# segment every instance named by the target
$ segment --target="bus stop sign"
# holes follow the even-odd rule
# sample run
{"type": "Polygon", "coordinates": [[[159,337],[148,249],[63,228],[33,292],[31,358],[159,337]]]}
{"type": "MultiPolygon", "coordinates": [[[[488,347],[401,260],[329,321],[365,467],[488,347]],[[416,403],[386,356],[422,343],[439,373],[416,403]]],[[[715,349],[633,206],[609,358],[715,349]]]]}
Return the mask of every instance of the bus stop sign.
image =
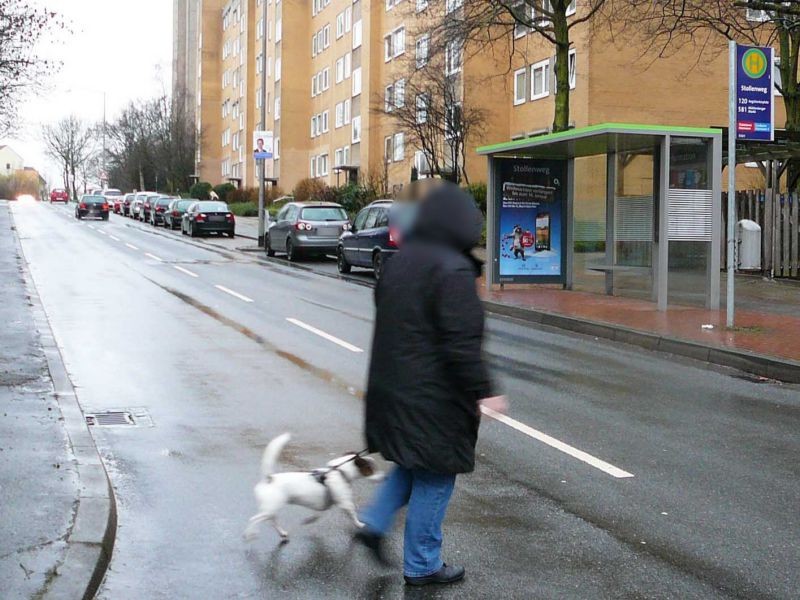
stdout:
{"type": "Polygon", "coordinates": [[[769,47],[752,47],[737,45],[736,94],[736,139],[751,141],[774,141],[774,102],[773,79],[773,49],[769,47]]]}

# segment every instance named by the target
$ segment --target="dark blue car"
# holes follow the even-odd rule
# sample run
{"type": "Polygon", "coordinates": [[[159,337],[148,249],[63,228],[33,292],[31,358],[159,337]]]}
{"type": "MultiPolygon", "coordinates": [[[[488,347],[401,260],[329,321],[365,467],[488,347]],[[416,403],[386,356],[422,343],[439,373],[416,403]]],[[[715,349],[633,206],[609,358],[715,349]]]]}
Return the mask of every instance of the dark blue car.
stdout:
{"type": "Polygon", "coordinates": [[[338,268],[340,273],[349,273],[352,267],[364,267],[373,269],[376,279],[380,278],[386,261],[397,251],[399,240],[399,230],[395,225],[396,207],[392,200],[378,200],[361,210],[356,217],[350,231],[345,232],[340,238],[337,253],[338,268]]]}

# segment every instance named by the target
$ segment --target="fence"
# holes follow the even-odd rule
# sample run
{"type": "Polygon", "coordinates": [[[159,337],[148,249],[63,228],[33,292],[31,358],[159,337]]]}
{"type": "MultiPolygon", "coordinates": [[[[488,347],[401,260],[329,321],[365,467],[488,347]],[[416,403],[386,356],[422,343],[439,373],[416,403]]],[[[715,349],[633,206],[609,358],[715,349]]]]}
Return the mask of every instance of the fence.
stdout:
{"type": "MultiPolygon", "coordinates": [[[[762,270],[767,273],[773,270],[776,277],[800,277],[800,255],[798,246],[800,235],[800,203],[796,194],[778,194],[774,196],[763,191],[751,191],[736,192],[737,220],[748,219],[758,223],[762,230],[762,270]]],[[[723,193],[723,240],[722,256],[726,257],[727,227],[727,194],[723,193]]]]}

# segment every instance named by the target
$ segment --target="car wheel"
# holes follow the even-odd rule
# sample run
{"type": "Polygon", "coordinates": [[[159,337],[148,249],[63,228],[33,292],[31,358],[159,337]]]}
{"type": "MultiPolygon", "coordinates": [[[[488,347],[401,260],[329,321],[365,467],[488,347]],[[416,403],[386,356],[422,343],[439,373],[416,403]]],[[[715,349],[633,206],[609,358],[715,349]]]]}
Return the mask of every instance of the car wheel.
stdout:
{"type": "Polygon", "coordinates": [[[229,232],[228,235],[231,239],[235,238],[235,232],[231,231],[233,232],[229,232]]]}
{"type": "Polygon", "coordinates": [[[105,221],[109,221],[109,215],[106,215],[101,218],[105,221]]]}
{"type": "Polygon", "coordinates": [[[344,254],[343,248],[339,247],[337,251],[337,263],[338,271],[343,274],[347,274],[351,272],[351,266],[348,262],[344,254]]]}
{"type": "Polygon", "coordinates": [[[193,238],[196,236],[196,233],[194,224],[192,224],[189,231],[189,236],[193,238]]]}
{"type": "Polygon", "coordinates": [[[294,261],[298,259],[298,254],[294,246],[291,238],[288,238],[286,244],[286,256],[288,261],[294,261]]]}
{"type": "Polygon", "coordinates": [[[380,280],[383,273],[384,267],[384,259],[380,251],[376,251],[373,256],[373,262],[372,260],[374,275],[376,280],[380,280]]]}
{"type": "Polygon", "coordinates": [[[275,255],[275,251],[271,248],[270,237],[268,233],[265,238],[265,247],[266,255],[269,257],[274,257],[275,255]]]}
{"type": "Polygon", "coordinates": [[[186,232],[184,227],[182,223],[181,226],[181,233],[184,237],[186,234],[186,232]]]}

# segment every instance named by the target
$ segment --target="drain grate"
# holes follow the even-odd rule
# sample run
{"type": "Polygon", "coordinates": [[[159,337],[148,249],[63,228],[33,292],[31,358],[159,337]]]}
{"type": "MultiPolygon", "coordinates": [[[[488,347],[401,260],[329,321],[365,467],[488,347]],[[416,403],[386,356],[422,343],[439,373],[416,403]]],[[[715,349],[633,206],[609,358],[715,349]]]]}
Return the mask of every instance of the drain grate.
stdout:
{"type": "Polygon", "coordinates": [[[85,415],[87,425],[92,426],[104,427],[113,426],[134,426],[136,423],[131,413],[126,411],[109,411],[100,413],[88,414],[85,415]]]}

